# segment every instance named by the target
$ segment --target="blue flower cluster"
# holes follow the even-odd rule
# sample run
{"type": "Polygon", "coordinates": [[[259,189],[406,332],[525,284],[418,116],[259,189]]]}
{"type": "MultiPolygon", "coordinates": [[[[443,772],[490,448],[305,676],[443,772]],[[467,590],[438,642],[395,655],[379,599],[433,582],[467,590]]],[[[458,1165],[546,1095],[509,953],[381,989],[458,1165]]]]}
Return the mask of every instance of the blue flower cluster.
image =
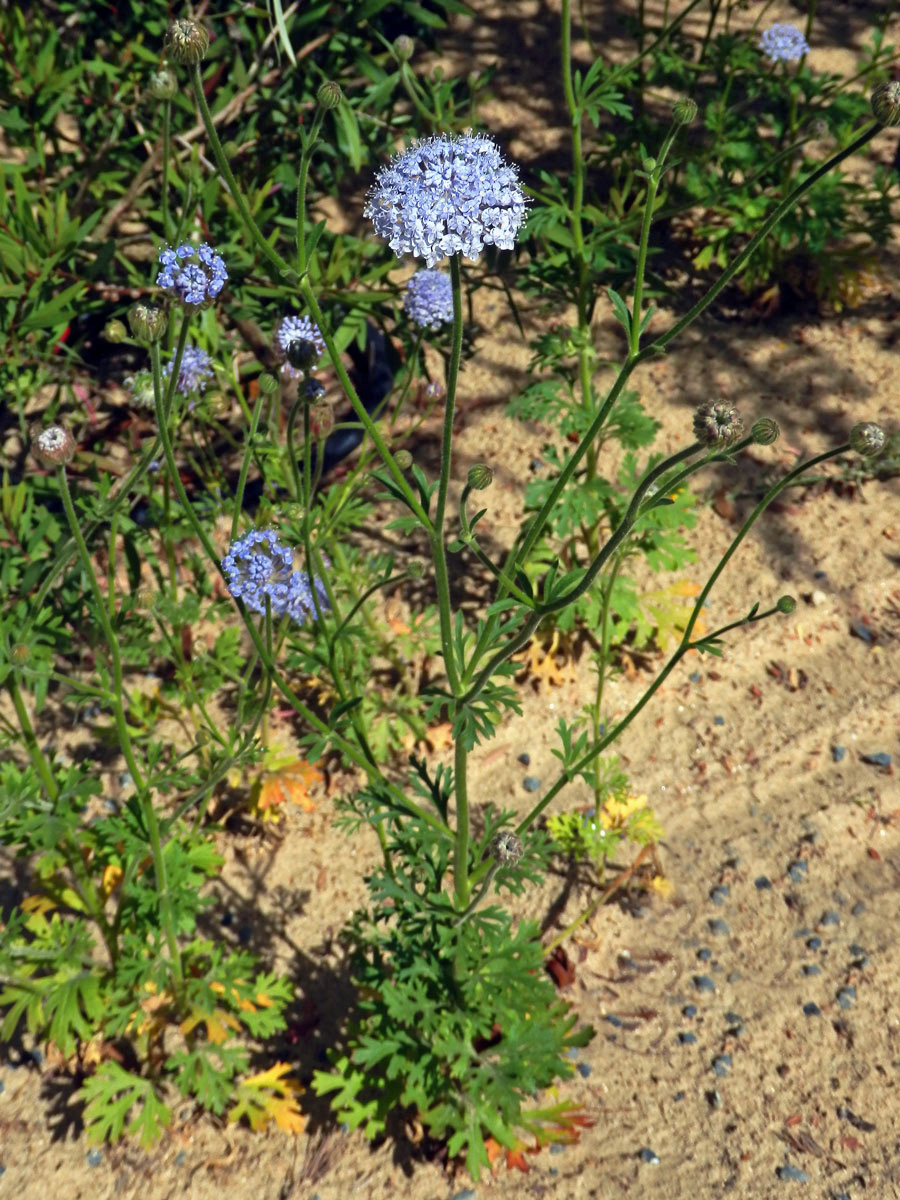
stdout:
{"type": "Polygon", "coordinates": [[[184,304],[198,306],[212,300],[219,295],[228,277],[223,259],[206,242],[196,247],[189,243],[183,243],[174,249],[166,248],[159,252],[161,269],[155,282],[184,304]]]}
{"type": "Polygon", "coordinates": [[[800,59],[809,52],[809,46],[803,34],[793,25],[776,23],[762,34],[759,45],[763,53],[773,62],[786,62],[800,59]]]}
{"type": "Polygon", "coordinates": [[[378,233],[399,256],[408,253],[424,260],[430,269],[444,257],[460,253],[474,261],[487,244],[511,250],[525,215],[526,199],[519,183],[516,168],[505,163],[494,141],[486,135],[465,134],[460,136],[437,135],[414,143],[378,173],[364,211],[372,220],[378,233]]]}
{"type": "MultiPolygon", "coordinates": [[[[210,356],[205,350],[188,343],[183,350],[176,386],[176,390],[185,396],[193,391],[203,392],[208,381],[214,377],[210,356]]],[[[163,373],[167,378],[171,376],[174,365],[174,353],[173,358],[163,369],[163,373]]]]}
{"type": "MultiPolygon", "coordinates": [[[[286,353],[290,344],[297,341],[306,341],[312,344],[320,357],[325,351],[326,347],[319,328],[308,316],[299,317],[291,315],[284,318],[279,325],[276,335],[277,340],[282,351],[286,353]]],[[[299,378],[303,376],[304,372],[293,367],[288,361],[282,365],[282,372],[290,378],[299,378]]]]}
{"type": "Polygon", "coordinates": [[[413,322],[423,328],[439,329],[440,326],[453,320],[453,307],[452,284],[450,277],[439,270],[419,270],[408,282],[404,305],[405,311],[413,322]]]}
{"type": "Polygon", "coordinates": [[[274,529],[253,530],[232,544],[222,564],[230,593],[236,598],[242,600],[251,611],[265,614],[267,598],[274,617],[288,616],[299,624],[317,618],[316,599],[320,611],[330,610],[327,592],[321,579],[293,569],[293,551],[280,542],[274,529]]]}

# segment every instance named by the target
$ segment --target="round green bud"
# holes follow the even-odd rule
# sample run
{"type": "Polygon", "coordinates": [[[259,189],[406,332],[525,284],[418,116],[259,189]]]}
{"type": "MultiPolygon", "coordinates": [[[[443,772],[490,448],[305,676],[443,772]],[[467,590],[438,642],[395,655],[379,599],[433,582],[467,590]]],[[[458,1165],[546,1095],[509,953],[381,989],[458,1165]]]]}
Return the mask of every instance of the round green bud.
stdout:
{"type": "Polygon", "coordinates": [[[324,110],[332,110],[337,108],[340,104],[343,98],[343,94],[340,86],[335,82],[331,81],[327,81],[319,87],[317,94],[317,101],[320,107],[324,110]]]}
{"type": "Polygon", "coordinates": [[[409,450],[401,448],[394,455],[397,466],[403,471],[407,470],[412,466],[413,458],[409,450]]]}
{"type": "Polygon", "coordinates": [[[269,373],[262,373],[258,378],[257,382],[260,392],[265,395],[273,395],[278,389],[279,385],[279,381],[277,377],[269,373]]]}
{"type": "Polygon", "coordinates": [[[309,423],[312,436],[320,439],[328,436],[333,430],[335,423],[334,411],[327,402],[318,402],[310,405],[309,410],[309,423]]]}
{"type": "Polygon", "coordinates": [[[123,342],[128,335],[128,332],[123,322],[117,319],[112,319],[106,323],[103,329],[102,334],[105,340],[111,343],[115,344],[123,342]]]}
{"type": "Polygon", "coordinates": [[[893,126],[900,125],[900,83],[890,81],[879,84],[872,92],[870,100],[872,111],[877,121],[884,126],[893,126]]]}
{"type": "Polygon", "coordinates": [[[175,96],[177,89],[177,81],[173,72],[167,67],[162,67],[152,73],[148,82],[148,91],[153,98],[159,101],[171,100],[175,96]]]}
{"type": "Polygon", "coordinates": [[[173,22],[166,32],[164,46],[166,55],[177,63],[188,66],[197,64],[205,57],[209,44],[209,33],[200,23],[187,19],[180,19],[173,22]]]}
{"type": "Polygon", "coordinates": [[[148,303],[144,301],[139,301],[130,308],[128,314],[128,321],[133,337],[141,344],[148,345],[161,339],[167,327],[167,315],[165,309],[148,303]]]}
{"type": "Polygon", "coordinates": [[[673,120],[680,125],[688,125],[692,124],[697,115],[698,107],[695,101],[689,97],[685,97],[676,102],[673,107],[672,112],[673,120]]]}
{"type": "Polygon", "coordinates": [[[425,565],[421,560],[411,560],[407,566],[407,572],[410,577],[414,579],[418,579],[424,577],[425,565]]]}
{"type": "Polygon", "coordinates": [[[469,468],[467,475],[467,484],[470,489],[479,491],[488,488],[491,484],[493,480],[493,473],[491,469],[484,464],[476,464],[469,468]]]}
{"type": "Polygon", "coordinates": [[[414,53],[415,49],[415,44],[412,38],[406,35],[400,35],[393,41],[393,50],[396,57],[400,62],[406,62],[410,60],[414,53]]]}
{"type": "Polygon", "coordinates": [[[695,411],[693,421],[693,430],[697,441],[710,448],[724,448],[730,445],[740,437],[743,431],[743,423],[735,408],[724,402],[711,402],[699,406],[695,411]]]}
{"type": "Polygon", "coordinates": [[[137,408],[151,411],[155,410],[155,391],[152,374],[146,371],[142,371],[131,377],[125,378],[125,384],[130,388],[132,405],[137,408]]]}
{"type": "Polygon", "coordinates": [[[30,647],[21,643],[17,643],[12,646],[10,654],[11,661],[14,665],[21,666],[26,664],[30,657],[30,647]]]}
{"type": "Polygon", "coordinates": [[[46,427],[33,436],[31,444],[32,453],[37,461],[43,466],[50,467],[56,467],[68,464],[75,452],[75,442],[69,430],[61,425],[57,424],[46,427]]]}
{"type": "Polygon", "coordinates": [[[849,439],[852,449],[857,453],[865,457],[873,457],[879,455],[883,450],[886,438],[883,429],[876,424],[868,422],[855,424],[851,430],[849,439]]]}
{"type": "Polygon", "coordinates": [[[497,835],[493,841],[492,846],[493,854],[501,865],[513,866],[522,858],[524,851],[523,843],[515,833],[505,832],[497,835]]]}
{"type": "Polygon", "coordinates": [[[797,602],[795,598],[789,595],[783,595],[778,600],[776,606],[779,612],[783,614],[788,615],[795,611],[797,606],[797,602]]]}
{"type": "Polygon", "coordinates": [[[760,445],[769,445],[774,443],[780,435],[780,429],[776,422],[771,418],[763,417],[754,422],[750,432],[754,443],[760,445]]]}

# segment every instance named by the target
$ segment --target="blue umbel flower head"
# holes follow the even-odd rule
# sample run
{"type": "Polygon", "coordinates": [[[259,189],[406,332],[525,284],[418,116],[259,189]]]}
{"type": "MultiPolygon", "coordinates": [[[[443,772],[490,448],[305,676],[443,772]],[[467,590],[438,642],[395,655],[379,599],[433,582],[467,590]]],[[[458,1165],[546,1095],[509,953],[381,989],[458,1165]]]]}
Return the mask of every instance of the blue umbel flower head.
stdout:
{"type": "Polygon", "coordinates": [[[453,307],[452,284],[449,276],[439,270],[419,270],[408,282],[404,305],[405,311],[412,321],[422,328],[437,330],[440,326],[453,320],[453,307]]]}
{"type": "Polygon", "coordinates": [[[264,615],[268,599],[274,617],[288,616],[302,626],[307,619],[316,620],[316,598],[319,611],[327,611],[330,607],[324,583],[317,576],[311,577],[305,572],[293,569],[293,551],[278,540],[275,529],[253,530],[232,544],[222,563],[230,593],[251,610],[264,615]]]}
{"type": "Polygon", "coordinates": [[[759,45],[762,52],[773,62],[787,62],[801,59],[810,49],[803,34],[793,25],[776,23],[762,33],[759,45]]]}
{"type": "Polygon", "coordinates": [[[208,244],[204,243],[196,247],[189,243],[182,243],[174,249],[167,247],[159,252],[160,270],[156,282],[179,302],[189,306],[199,306],[215,299],[221,291],[228,277],[223,259],[208,244]]]}
{"type": "MultiPolygon", "coordinates": [[[[292,343],[307,342],[314,348],[316,361],[324,353],[326,346],[319,327],[308,316],[298,317],[291,314],[282,320],[275,335],[281,349],[286,355],[292,343]]],[[[285,362],[280,369],[290,378],[300,378],[304,376],[304,371],[295,367],[289,362],[285,362]]],[[[307,369],[316,370],[315,362],[307,369]]]]}
{"type": "MultiPolygon", "coordinates": [[[[209,354],[204,350],[191,344],[186,344],[183,351],[176,386],[178,392],[185,395],[193,391],[203,392],[209,380],[214,377],[209,354]]],[[[167,377],[171,376],[174,364],[174,353],[173,358],[163,369],[163,374],[167,377]]]]}
{"type": "Polygon", "coordinates": [[[378,173],[364,211],[373,221],[377,234],[385,239],[398,256],[408,254],[424,259],[430,269],[446,256],[461,254],[472,261],[491,243],[501,249],[512,249],[525,215],[526,202],[515,167],[506,164],[493,140],[488,135],[467,133],[459,136],[438,135],[414,143],[378,173]]]}

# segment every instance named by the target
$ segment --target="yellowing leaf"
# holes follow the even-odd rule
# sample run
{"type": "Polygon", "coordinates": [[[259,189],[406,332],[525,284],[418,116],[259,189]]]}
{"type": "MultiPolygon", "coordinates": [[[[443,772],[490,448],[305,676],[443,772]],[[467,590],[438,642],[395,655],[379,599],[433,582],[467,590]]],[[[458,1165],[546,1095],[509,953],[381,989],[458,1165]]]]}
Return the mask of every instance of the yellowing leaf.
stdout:
{"type": "Polygon", "coordinates": [[[56,901],[50,897],[42,894],[26,897],[20,904],[21,909],[27,913],[32,914],[44,915],[49,912],[52,912],[57,906],[56,901]]]}
{"type": "Polygon", "coordinates": [[[105,898],[107,898],[118,888],[122,881],[123,877],[123,870],[118,864],[108,864],[103,871],[101,887],[105,898]]]}
{"type": "Polygon", "coordinates": [[[232,1015],[217,1008],[213,1013],[194,1012],[180,1024],[181,1031],[185,1036],[201,1023],[205,1023],[206,1027],[208,1040],[214,1044],[222,1044],[227,1040],[230,1030],[234,1032],[240,1032],[241,1026],[237,1019],[232,1015]]]}
{"type": "Polygon", "coordinates": [[[650,881],[649,888],[662,898],[668,900],[674,893],[674,886],[671,881],[666,877],[661,875],[657,875],[650,881]]]}
{"type": "Polygon", "coordinates": [[[268,771],[258,779],[251,793],[251,809],[264,820],[276,818],[275,810],[281,805],[289,801],[299,805],[307,812],[315,811],[316,805],[309,795],[310,788],[324,780],[324,776],[315,765],[304,759],[291,759],[286,762],[282,760],[276,769],[268,771]]]}
{"type": "Polygon", "coordinates": [[[297,1105],[297,1098],[303,1090],[298,1083],[287,1075],[292,1066],[287,1063],[276,1063],[266,1071],[241,1081],[237,1089],[237,1101],[228,1114],[229,1121],[236,1121],[245,1116],[254,1132],[260,1129],[271,1121],[286,1132],[300,1133],[305,1127],[305,1120],[297,1105]]]}

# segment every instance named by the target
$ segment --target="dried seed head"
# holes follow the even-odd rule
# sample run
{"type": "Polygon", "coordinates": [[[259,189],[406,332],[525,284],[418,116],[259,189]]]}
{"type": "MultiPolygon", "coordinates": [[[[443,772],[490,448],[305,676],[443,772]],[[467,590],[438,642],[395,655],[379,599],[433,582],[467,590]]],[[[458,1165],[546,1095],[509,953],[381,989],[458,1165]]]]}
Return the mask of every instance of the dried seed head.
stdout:
{"type": "Polygon", "coordinates": [[[883,450],[886,438],[883,429],[875,423],[863,422],[855,425],[851,430],[849,439],[852,449],[862,456],[871,457],[879,455],[883,450]]]}
{"type": "Polygon", "coordinates": [[[161,339],[167,327],[167,315],[164,309],[140,300],[130,308],[128,314],[128,322],[135,340],[141,344],[148,345],[161,339]]]}
{"type": "Polygon", "coordinates": [[[320,107],[324,110],[332,110],[337,108],[341,103],[343,96],[340,86],[334,81],[327,81],[319,87],[317,94],[317,101],[320,107]]]}
{"type": "Polygon", "coordinates": [[[900,124],[900,83],[889,81],[880,84],[874,88],[870,100],[872,111],[877,121],[884,126],[895,126],[900,124]]]}
{"type": "Polygon", "coordinates": [[[470,489],[475,490],[484,490],[491,485],[493,478],[493,472],[486,464],[476,464],[469,468],[467,475],[467,484],[470,489]]]}
{"type": "Polygon", "coordinates": [[[151,74],[148,83],[148,91],[153,98],[160,101],[170,100],[175,96],[177,89],[177,81],[173,72],[167,67],[162,67],[151,74]]]}
{"type": "Polygon", "coordinates": [[[501,865],[513,866],[523,857],[524,849],[521,839],[516,834],[509,832],[504,832],[497,835],[492,844],[492,850],[495,857],[501,865]]]}
{"type": "Polygon", "coordinates": [[[711,402],[699,406],[695,411],[693,422],[694,434],[698,441],[711,448],[725,448],[738,439],[743,431],[743,424],[735,408],[725,402],[711,402]]]}
{"type": "Polygon", "coordinates": [[[187,19],[173,21],[167,31],[164,45],[166,56],[183,65],[195,65],[203,59],[209,46],[209,35],[206,29],[198,23],[187,19]]]}
{"type": "Polygon", "coordinates": [[[10,652],[10,659],[13,664],[19,666],[25,665],[29,659],[31,654],[29,645],[18,643],[12,646],[10,652]]]}
{"type": "Polygon", "coordinates": [[[64,465],[70,461],[75,452],[75,442],[70,432],[64,426],[57,424],[46,427],[33,436],[31,446],[32,454],[41,465],[49,467],[56,467],[64,465]]]}
{"type": "Polygon", "coordinates": [[[326,438],[332,431],[335,424],[335,419],[333,410],[329,404],[322,402],[310,404],[309,413],[310,432],[314,438],[326,438]]]}
{"type": "Polygon", "coordinates": [[[751,436],[755,444],[762,445],[769,445],[774,443],[780,435],[780,429],[776,422],[770,418],[764,417],[758,419],[751,428],[751,436]]]}

